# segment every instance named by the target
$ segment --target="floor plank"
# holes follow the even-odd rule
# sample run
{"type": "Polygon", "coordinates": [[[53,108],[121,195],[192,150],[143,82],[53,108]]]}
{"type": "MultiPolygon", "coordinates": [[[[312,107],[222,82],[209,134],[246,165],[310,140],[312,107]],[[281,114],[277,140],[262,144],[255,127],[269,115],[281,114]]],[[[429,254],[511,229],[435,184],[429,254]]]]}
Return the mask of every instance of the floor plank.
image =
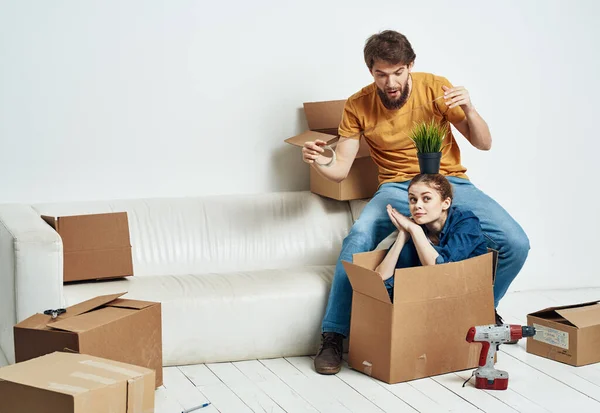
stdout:
{"type": "Polygon", "coordinates": [[[448,406],[444,406],[440,401],[436,400],[434,395],[430,395],[421,391],[415,387],[409,382],[403,383],[389,384],[373,379],[376,383],[403,400],[412,407],[421,413],[445,413],[451,411],[448,406]]]}
{"type": "Polygon", "coordinates": [[[197,387],[220,384],[221,380],[204,364],[196,365],[180,366],[179,368],[182,373],[197,387]]]}
{"type": "MultiPolygon", "coordinates": [[[[323,376],[318,374],[314,369],[313,359],[310,357],[297,357],[286,359],[296,368],[312,381],[314,381],[325,389],[348,407],[352,412],[365,412],[369,411],[382,412],[415,413],[416,411],[401,399],[372,382],[369,377],[364,376],[368,381],[371,390],[369,392],[363,385],[362,389],[357,388],[342,377],[345,373],[329,376],[323,376]]],[[[346,372],[349,370],[345,369],[342,371],[346,372]]]]}
{"type": "Polygon", "coordinates": [[[216,409],[222,413],[252,413],[252,409],[248,406],[210,369],[210,365],[202,365],[198,366],[193,366],[179,367],[182,372],[212,404],[216,409]]]}
{"type": "Polygon", "coordinates": [[[184,410],[183,406],[180,404],[174,396],[169,394],[167,390],[163,385],[159,388],[155,390],[155,413],[165,413],[169,412],[174,413],[180,412],[184,410]]]}
{"type": "MultiPolygon", "coordinates": [[[[450,412],[476,413],[480,413],[481,410],[476,406],[472,404],[467,400],[441,385],[431,378],[426,378],[415,380],[410,382],[410,385],[423,393],[436,400],[440,404],[446,407],[450,412]]],[[[457,383],[457,387],[461,385],[457,383]]]]}
{"type": "Polygon", "coordinates": [[[286,412],[294,413],[299,412],[319,412],[310,402],[306,400],[297,392],[291,388],[262,364],[256,360],[231,363],[237,368],[251,381],[259,387],[286,412]]]}
{"type": "Polygon", "coordinates": [[[438,404],[426,396],[410,386],[403,383],[408,389],[406,392],[404,388],[394,387],[349,368],[345,362],[343,368],[337,376],[342,380],[362,394],[387,412],[393,411],[404,412],[426,412],[426,406],[430,406],[432,412],[442,412],[446,411],[438,404]]]}
{"type": "Polygon", "coordinates": [[[275,413],[286,412],[257,385],[253,382],[231,363],[216,363],[214,364],[208,364],[207,367],[225,384],[254,412],[273,412],[275,413]]]}
{"type": "MultiPolygon", "coordinates": [[[[284,359],[272,359],[270,360],[261,360],[261,363],[290,387],[292,388],[320,412],[345,413],[354,413],[343,400],[338,399],[335,393],[328,388],[332,385],[326,381],[327,377],[320,380],[311,380],[305,375],[284,359]]],[[[381,410],[368,409],[367,412],[375,412],[380,413],[381,410]]]]}
{"type": "MultiPolygon", "coordinates": [[[[173,398],[185,409],[189,409],[201,405],[209,400],[184,374],[178,367],[165,367],[163,370],[163,377],[164,387],[168,397],[173,398]]],[[[214,405],[211,405],[206,408],[202,409],[202,413],[213,413],[218,412],[214,405]]]]}

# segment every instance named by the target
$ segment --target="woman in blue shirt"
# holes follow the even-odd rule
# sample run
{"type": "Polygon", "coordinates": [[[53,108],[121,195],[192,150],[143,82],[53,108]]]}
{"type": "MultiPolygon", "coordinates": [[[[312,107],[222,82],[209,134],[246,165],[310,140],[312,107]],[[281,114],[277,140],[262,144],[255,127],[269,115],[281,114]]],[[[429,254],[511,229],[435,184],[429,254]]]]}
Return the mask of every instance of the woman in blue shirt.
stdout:
{"type": "Polygon", "coordinates": [[[452,207],[452,186],[444,176],[439,174],[421,174],[414,177],[408,188],[409,208],[412,218],[407,218],[389,205],[387,207],[388,215],[398,230],[397,238],[384,259],[376,269],[383,279],[392,298],[394,269],[425,265],[432,265],[459,261],[487,253],[487,246],[478,218],[471,211],[452,207]]]}

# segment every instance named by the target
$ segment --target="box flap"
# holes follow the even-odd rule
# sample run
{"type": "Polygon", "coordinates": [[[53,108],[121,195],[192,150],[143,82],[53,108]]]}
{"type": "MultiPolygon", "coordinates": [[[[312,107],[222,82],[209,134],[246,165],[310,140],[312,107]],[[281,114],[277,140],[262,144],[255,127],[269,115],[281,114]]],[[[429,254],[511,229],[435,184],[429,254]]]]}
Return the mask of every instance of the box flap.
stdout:
{"type": "Polygon", "coordinates": [[[343,265],[346,270],[349,279],[354,290],[361,293],[388,304],[392,304],[383,281],[377,273],[373,271],[347,261],[342,261],[343,265]]]}
{"type": "Polygon", "coordinates": [[[127,316],[136,310],[113,307],[106,307],[99,310],[94,311],[79,315],[79,316],[57,321],[52,323],[48,323],[48,327],[55,329],[77,333],[81,333],[85,332],[127,316]]]}
{"type": "Polygon", "coordinates": [[[305,102],[303,105],[309,128],[312,130],[337,129],[341,123],[344,107],[346,100],[337,100],[333,101],[313,102],[305,102]]]}
{"type": "Polygon", "coordinates": [[[285,142],[291,144],[295,146],[302,147],[305,142],[314,141],[318,139],[326,142],[331,145],[339,139],[337,136],[315,131],[306,131],[299,135],[286,139],[285,142]]]}
{"type": "Polygon", "coordinates": [[[433,299],[437,300],[464,296],[492,287],[493,253],[487,253],[483,255],[456,262],[435,265],[396,269],[395,274],[395,285],[402,285],[403,288],[394,288],[394,303],[424,301],[433,299]]]}
{"type": "Polygon", "coordinates": [[[46,326],[49,320],[51,320],[51,316],[43,314],[37,313],[15,325],[15,328],[33,329],[38,330],[43,330],[47,328],[46,326]]]}
{"type": "Polygon", "coordinates": [[[377,266],[381,263],[387,254],[387,250],[376,250],[370,252],[353,254],[353,263],[364,268],[374,271],[377,266]]]}
{"type": "Polygon", "coordinates": [[[549,313],[554,312],[559,309],[565,309],[581,307],[592,305],[596,304],[600,302],[600,300],[596,300],[598,301],[593,301],[582,303],[568,305],[562,306],[548,307],[528,314],[528,315],[533,316],[540,316],[541,319],[545,313],[549,313]]]}
{"type": "Polygon", "coordinates": [[[159,303],[153,302],[136,300],[124,299],[116,299],[111,302],[107,304],[107,307],[114,307],[131,309],[135,309],[140,310],[159,303]]]}
{"type": "Polygon", "coordinates": [[[495,281],[495,279],[497,268],[499,253],[498,251],[490,248],[488,248],[488,252],[491,253],[492,253],[493,261],[492,267],[493,266],[492,272],[493,272],[492,276],[494,283],[495,281]]]}
{"type": "Polygon", "coordinates": [[[57,230],[57,224],[58,226],[57,218],[52,216],[41,215],[41,218],[47,223],[54,229],[57,230]]]}
{"type": "Polygon", "coordinates": [[[579,328],[583,328],[595,325],[600,325],[600,304],[596,303],[595,304],[565,309],[558,309],[554,311],[579,328]]]}
{"type": "Polygon", "coordinates": [[[65,313],[58,317],[58,319],[65,319],[73,317],[90,311],[107,304],[108,303],[127,293],[126,291],[121,293],[99,296],[94,298],[72,306],[68,307],[65,313]]]}

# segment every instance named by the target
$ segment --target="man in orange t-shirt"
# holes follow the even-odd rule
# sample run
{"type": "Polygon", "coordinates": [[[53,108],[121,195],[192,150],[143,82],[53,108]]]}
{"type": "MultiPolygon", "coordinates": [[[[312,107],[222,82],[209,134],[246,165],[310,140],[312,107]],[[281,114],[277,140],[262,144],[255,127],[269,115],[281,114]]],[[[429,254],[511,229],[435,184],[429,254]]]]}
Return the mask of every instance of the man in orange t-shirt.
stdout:
{"type": "MultiPolygon", "coordinates": [[[[466,175],[466,168],[461,164],[460,149],[451,131],[450,123],[475,147],[481,150],[490,150],[492,140],[487,124],[475,109],[465,88],[460,86],[454,87],[446,78],[430,74],[412,72],[415,54],[410,43],[404,35],[394,31],[385,31],[369,37],[364,48],[365,61],[375,82],[347,99],[339,131],[340,138],[336,148],[336,161],[326,166],[316,161],[321,155],[325,141],[305,142],[302,152],[304,161],[313,165],[319,173],[331,180],[338,182],[346,178],[358,151],[360,139],[365,139],[370,148],[371,156],[379,170],[379,189],[363,210],[344,241],[336,267],[325,316],[322,325],[322,345],[314,361],[316,371],[322,374],[336,374],[341,368],[343,338],[349,335],[352,289],[341,260],[352,261],[353,254],[372,250],[396,229],[386,210],[388,204],[406,216],[410,216],[407,190],[411,179],[420,171],[415,147],[408,135],[415,121],[435,119],[447,127],[448,133],[442,153],[440,172],[451,182],[454,193],[453,205],[471,210],[479,218],[488,246],[500,252],[494,287],[495,307],[503,296],[525,262],[530,247],[528,237],[518,223],[495,201],[473,185],[466,175]]],[[[496,322],[500,324],[503,320],[496,314],[496,322]]]]}

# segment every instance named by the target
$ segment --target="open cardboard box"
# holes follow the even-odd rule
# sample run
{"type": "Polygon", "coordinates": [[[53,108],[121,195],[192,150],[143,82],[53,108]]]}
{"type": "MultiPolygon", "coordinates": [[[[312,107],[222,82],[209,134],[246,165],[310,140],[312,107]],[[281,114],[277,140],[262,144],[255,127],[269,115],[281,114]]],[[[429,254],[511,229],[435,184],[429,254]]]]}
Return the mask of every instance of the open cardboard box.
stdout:
{"type": "Polygon", "coordinates": [[[72,281],[91,280],[124,277],[133,275],[133,266],[127,212],[122,212],[112,213],[79,215],[58,217],[42,215],[42,219],[55,229],[62,239],[63,247],[63,281],[67,282],[72,281]]]}
{"type": "Polygon", "coordinates": [[[527,338],[527,352],[553,360],[576,366],[580,366],[600,362],[600,301],[591,302],[548,308],[528,314],[527,319],[528,325],[536,328],[535,336],[527,338]]]}
{"type": "Polygon", "coordinates": [[[35,359],[0,368],[0,413],[58,412],[63,413],[148,413],[154,411],[154,371],[144,368],[87,355],[56,352],[35,359]]]}
{"type": "MultiPolygon", "coordinates": [[[[310,169],[310,190],[314,193],[327,197],[342,201],[372,197],[377,190],[379,184],[378,177],[378,168],[370,156],[370,150],[365,141],[361,138],[360,148],[346,179],[338,183],[329,180],[321,175],[313,165],[310,169]]],[[[342,117],[345,100],[313,102],[304,103],[304,109],[310,130],[284,141],[295,146],[302,147],[308,141],[323,140],[335,150],[335,145],[339,139],[338,130],[342,117]]]]}
{"type": "Polygon", "coordinates": [[[470,327],[495,323],[493,287],[497,256],[495,251],[462,261],[437,265],[396,269],[395,274],[393,304],[381,278],[374,270],[385,257],[386,249],[353,255],[353,263],[342,261],[354,291],[353,294],[348,363],[352,368],[390,384],[478,367],[481,344],[466,342],[466,335],[470,327]]]}
{"type": "Polygon", "coordinates": [[[49,315],[37,313],[14,326],[15,359],[17,363],[57,351],[68,351],[96,356],[152,369],[156,372],[156,387],[162,386],[162,338],[161,303],[123,299],[119,298],[123,293],[100,296],[67,308],[65,313],[54,319],[49,315]]]}

